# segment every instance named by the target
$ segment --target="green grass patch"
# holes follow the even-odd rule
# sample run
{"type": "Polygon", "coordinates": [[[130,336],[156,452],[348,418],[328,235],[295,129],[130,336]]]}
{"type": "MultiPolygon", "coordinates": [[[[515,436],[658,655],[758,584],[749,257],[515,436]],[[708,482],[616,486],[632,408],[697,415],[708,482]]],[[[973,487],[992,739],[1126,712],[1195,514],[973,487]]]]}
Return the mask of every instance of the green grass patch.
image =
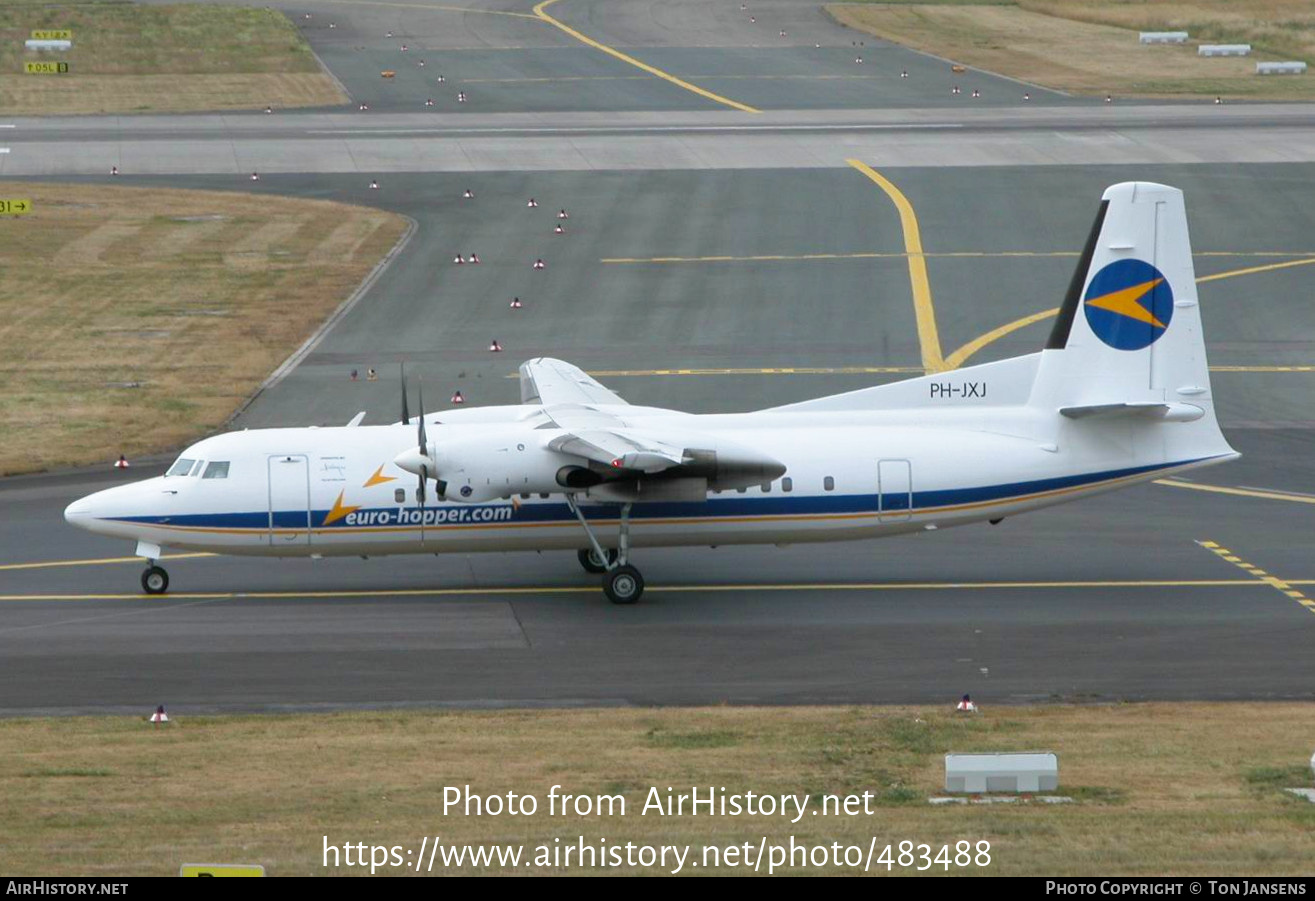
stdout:
{"type": "Polygon", "coordinates": [[[323,72],[311,49],[291,21],[276,9],[219,5],[141,5],[118,2],[0,3],[0,108],[9,114],[175,111],[339,104],[347,100],[331,77],[323,72]],[[69,52],[54,53],[25,50],[24,43],[33,30],[71,29],[73,46],[69,52]],[[25,61],[66,60],[71,71],[64,75],[25,75],[25,61]]]}

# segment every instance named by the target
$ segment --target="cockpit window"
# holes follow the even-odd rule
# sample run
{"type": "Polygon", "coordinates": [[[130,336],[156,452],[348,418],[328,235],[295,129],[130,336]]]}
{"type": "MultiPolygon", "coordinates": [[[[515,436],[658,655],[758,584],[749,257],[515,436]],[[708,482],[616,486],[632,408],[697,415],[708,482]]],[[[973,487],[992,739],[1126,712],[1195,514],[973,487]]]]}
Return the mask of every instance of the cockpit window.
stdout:
{"type": "Polygon", "coordinates": [[[194,477],[200,475],[205,461],[197,461],[192,468],[189,475],[194,477]]]}
{"type": "Polygon", "coordinates": [[[185,458],[179,458],[164,475],[169,476],[187,476],[197,461],[185,458]]]}
{"type": "Polygon", "coordinates": [[[228,477],[230,461],[212,461],[208,465],[204,472],[203,479],[225,479],[228,477]]]}

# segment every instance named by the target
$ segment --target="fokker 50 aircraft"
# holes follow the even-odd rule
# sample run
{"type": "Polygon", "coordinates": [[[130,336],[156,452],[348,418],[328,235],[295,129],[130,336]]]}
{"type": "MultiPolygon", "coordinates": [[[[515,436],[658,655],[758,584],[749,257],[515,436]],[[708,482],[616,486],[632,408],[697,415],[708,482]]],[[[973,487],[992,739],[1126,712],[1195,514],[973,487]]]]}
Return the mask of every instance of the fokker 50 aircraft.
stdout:
{"type": "Polygon", "coordinates": [[[1048,342],[1040,353],[749,413],[702,415],[630,405],[576,367],[555,359],[534,359],[520,366],[521,405],[450,410],[410,417],[403,383],[402,421],[394,425],[288,428],[234,432],[207,438],[188,448],[164,476],[101,491],[70,504],[64,515],[74,526],[138,541],[136,553],[150,563],[140,582],[147,593],[166,592],[169,578],[158,562],[163,547],[262,556],[310,556],[575,549],[585,570],[603,575],[603,591],[615,604],[635,603],[644,583],[630,559],[633,547],[787,543],[860,539],[987,522],[1237,457],[1218,427],[1212,400],[1182,192],[1156,183],[1122,183],[1107,190],[1048,342]]]}

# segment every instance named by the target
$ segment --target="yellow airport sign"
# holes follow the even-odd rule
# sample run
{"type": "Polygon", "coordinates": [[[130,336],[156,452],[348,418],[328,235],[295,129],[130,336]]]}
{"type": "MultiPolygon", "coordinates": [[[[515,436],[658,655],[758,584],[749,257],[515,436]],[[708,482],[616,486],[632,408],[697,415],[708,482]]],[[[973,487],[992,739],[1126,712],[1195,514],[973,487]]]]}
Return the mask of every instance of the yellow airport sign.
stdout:
{"type": "Polygon", "coordinates": [[[32,207],[32,202],[27,199],[0,199],[0,215],[23,215],[29,212],[32,207]]]}
{"type": "Polygon", "coordinates": [[[65,62],[30,62],[25,62],[25,72],[28,74],[67,74],[70,70],[69,63],[65,62]]]}
{"type": "Polygon", "coordinates": [[[180,868],[179,876],[184,877],[263,877],[265,873],[264,867],[260,865],[222,864],[183,864],[180,868]]]}
{"type": "Polygon", "coordinates": [[[31,40],[72,40],[72,31],[69,29],[50,29],[46,30],[35,30],[31,31],[31,40]]]}

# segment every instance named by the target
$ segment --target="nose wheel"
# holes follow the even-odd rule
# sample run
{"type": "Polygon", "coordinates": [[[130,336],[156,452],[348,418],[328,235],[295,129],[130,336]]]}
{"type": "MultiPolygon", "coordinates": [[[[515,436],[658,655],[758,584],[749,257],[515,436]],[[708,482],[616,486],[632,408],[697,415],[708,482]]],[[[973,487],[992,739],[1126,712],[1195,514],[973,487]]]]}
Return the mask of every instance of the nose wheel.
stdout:
{"type": "Polygon", "coordinates": [[[168,590],[169,578],[165,569],[156,565],[151,565],[141,574],[141,584],[145,593],[154,595],[163,594],[168,590]]]}
{"type": "Polygon", "coordinates": [[[578,558],[581,565],[587,572],[603,575],[603,592],[613,604],[628,605],[638,602],[644,591],[643,578],[637,569],[628,563],[630,516],[631,507],[629,503],[622,505],[621,510],[618,549],[605,551],[598,541],[592,528],[580,509],[573,494],[567,494],[566,499],[569,507],[578,520],[590,543],[590,547],[579,551],[578,558]]]}

